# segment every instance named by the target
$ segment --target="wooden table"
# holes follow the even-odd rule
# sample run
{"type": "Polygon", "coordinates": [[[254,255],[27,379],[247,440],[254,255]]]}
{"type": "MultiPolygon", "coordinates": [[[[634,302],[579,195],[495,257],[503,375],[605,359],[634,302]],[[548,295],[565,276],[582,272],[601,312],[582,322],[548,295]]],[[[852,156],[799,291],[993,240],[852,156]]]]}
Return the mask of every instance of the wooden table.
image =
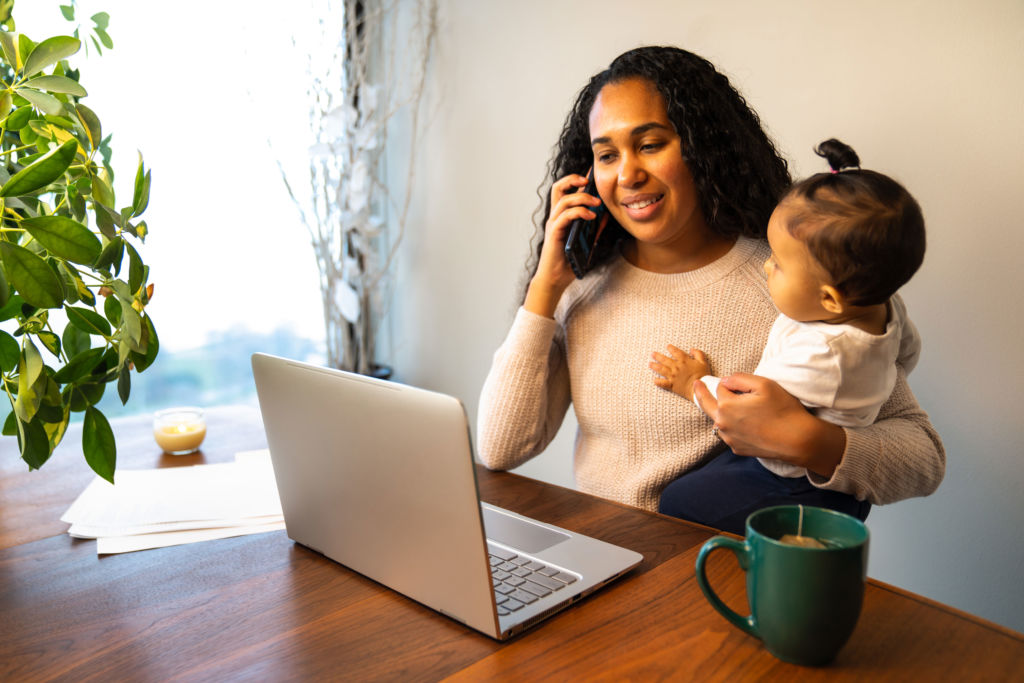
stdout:
{"type": "MultiPolygon", "coordinates": [[[[18,458],[14,438],[3,438],[0,454],[0,681],[73,680],[436,680],[440,679],[673,680],[799,679],[816,680],[1007,680],[1024,678],[1024,636],[879,582],[870,580],[858,628],[833,664],[823,668],[804,668],[780,662],[712,610],[698,589],[694,571],[696,553],[713,531],[511,474],[478,470],[483,500],[637,550],[645,556],[642,564],[627,577],[510,642],[499,644],[289,541],[284,531],[97,558],[94,542],[71,539],[59,517],[92,478],[77,446],[80,431],[73,429],[51,462],[31,474],[18,458]]],[[[163,457],[152,441],[149,417],[114,420],[121,467],[147,468],[232,460],[234,452],[266,446],[256,409],[236,406],[209,412],[209,436],[200,456],[163,457]]],[[[714,553],[709,564],[709,578],[732,608],[745,614],[744,577],[730,553],[714,553]]]]}

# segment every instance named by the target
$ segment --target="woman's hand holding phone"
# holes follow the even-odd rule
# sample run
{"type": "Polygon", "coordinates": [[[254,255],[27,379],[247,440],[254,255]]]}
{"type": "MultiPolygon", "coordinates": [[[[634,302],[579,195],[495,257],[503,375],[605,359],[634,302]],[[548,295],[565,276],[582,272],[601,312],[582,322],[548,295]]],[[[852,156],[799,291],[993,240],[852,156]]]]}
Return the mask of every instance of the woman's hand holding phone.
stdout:
{"type": "Polygon", "coordinates": [[[565,243],[569,227],[575,219],[593,220],[597,215],[590,208],[600,206],[602,200],[579,190],[587,185],[588,179],[584,175],[572,174],[555,181],[551,190],[551,211],[545,226],[544,240],[537,270],[530,283],[523,308],[533,313],[547,317],[552,317],[562,294],[575,277],[565,255],[565,243]]]}

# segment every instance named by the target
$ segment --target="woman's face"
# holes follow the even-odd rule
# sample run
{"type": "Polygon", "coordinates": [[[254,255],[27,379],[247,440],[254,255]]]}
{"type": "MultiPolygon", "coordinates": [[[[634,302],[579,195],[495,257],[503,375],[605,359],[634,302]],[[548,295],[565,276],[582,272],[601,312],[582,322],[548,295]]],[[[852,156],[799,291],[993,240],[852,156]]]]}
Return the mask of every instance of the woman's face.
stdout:
{"type": "Polygon", "coordinates": [[[663,98],[653,85],[641,78],[606,84],[596,98],[589,117],[589,127],[594,157],[594,170],[598,192],[613,216],[638,241],[638,247],[685,254],[700,246],[709,233],[700,208],[697,192],[691,175],[682,156],[681,139],[668,117],[663,98]]]}

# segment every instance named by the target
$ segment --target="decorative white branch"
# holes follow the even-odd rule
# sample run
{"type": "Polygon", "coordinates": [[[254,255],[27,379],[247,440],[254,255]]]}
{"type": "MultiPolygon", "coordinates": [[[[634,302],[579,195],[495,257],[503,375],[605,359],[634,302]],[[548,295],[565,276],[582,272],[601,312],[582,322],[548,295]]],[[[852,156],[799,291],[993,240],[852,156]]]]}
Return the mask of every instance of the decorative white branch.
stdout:
{"type": "Polygon", "coordinates": [[[319,271],[329,365],[369,375],[378,369],[377,335],[390,301],[393,269],[405,233],[415,178],[415,161],[428,66],[437,35],[437,0],[323,0],[318,27],[319,45],[309,45],[293,39],[294,46],[307,52],[309,124],[313,142],[309,149],[307,195],[297,193],[284,165],[278,160],[278,167],[289,195],[309,233],[319,271]],[[391,187],[385,180],[384,166],[388,128],[403,113],[408,117],[409,145],[404,161],[406,168],[404,188],[391,187]],[[409,30],[398,33],[400,15],[411,19],[409,30]]]}

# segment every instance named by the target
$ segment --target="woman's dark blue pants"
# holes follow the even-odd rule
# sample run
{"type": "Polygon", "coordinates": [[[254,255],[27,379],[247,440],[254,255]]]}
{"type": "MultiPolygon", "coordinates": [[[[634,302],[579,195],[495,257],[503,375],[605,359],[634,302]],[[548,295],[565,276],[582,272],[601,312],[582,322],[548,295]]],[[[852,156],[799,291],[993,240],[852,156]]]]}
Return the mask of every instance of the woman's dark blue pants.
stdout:
{"type": "Polygon", "coordinates": [[[768,470],[754,457],[738,456],[728,449],[703,466],[671,482],[662,492],[658,512],[740,535],[745,535],[745,520],[755,510],[777,505],[800,504],[822,507],[846,513],[863,521],[868,515],[872,504],[857,499],[851,495],[814,487],[805,476],[793,478],[781,477],[768,470]]]}

